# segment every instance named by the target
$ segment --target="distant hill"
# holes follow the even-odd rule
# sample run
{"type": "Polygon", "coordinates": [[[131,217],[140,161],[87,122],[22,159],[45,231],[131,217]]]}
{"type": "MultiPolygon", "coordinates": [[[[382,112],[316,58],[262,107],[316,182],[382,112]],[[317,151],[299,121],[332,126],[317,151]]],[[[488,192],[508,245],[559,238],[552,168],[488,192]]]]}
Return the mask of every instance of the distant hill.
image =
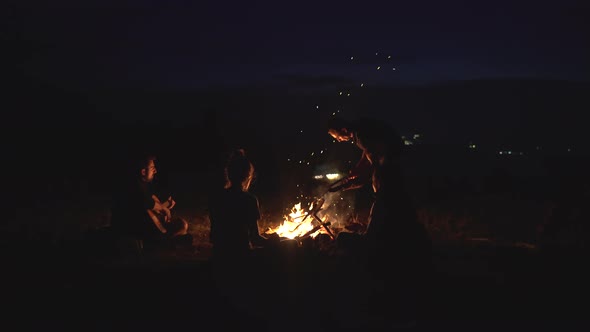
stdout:
{"type": "Polygon", "coordinates": [[[297,93],[297,88],[262,86],[239,89],[196,91],[131,90],[67,91],[39,85],[22,89],[7,112],[12,117],[3,126],[55,133],[56,128],[81,131],[80,136],[90,128],[100,131],[105,129],[148,128],[190,130],[209,136],[221,137],[229,142],[244,141],[284,144],[313,144],[325,139],[325,122],[340,109],[338,116],[351,117],[366,115],[378,117],[390,122],[403,134],[420,133],[424,141],[434,144],[453,144],[466,145],[472,142],[482,147],[487,146],[497,149],[529,149],[536,146],[561,148],[570,147],[577,151],[588,151],[588,132],[584,115],[590,108],[590,82],[577,82],[542,80],[495,79],[491,80],[455,81],[432,85],[387,87],[379,86],[358,89],[349,97],[340,97],[337,90],[324,89],[316,93],[297,93]]]}
{"type": "Polygon", "coordinates": [[[467,144],[470,140],[481,145],[503,147],[532,147],[537,145],[582,147],[590,142],[584,120],[585,114],[590,108],[590,82],[575,82],[528,80],[478,80],[476,81],[458,81],[428,86],[395,89],[383,88],[367,89],[364,95],[363,105],[358,108],[363,108],[389,119],[407,131],[421,131],[424,139],[434,143],[448,143],[467,144]]]}

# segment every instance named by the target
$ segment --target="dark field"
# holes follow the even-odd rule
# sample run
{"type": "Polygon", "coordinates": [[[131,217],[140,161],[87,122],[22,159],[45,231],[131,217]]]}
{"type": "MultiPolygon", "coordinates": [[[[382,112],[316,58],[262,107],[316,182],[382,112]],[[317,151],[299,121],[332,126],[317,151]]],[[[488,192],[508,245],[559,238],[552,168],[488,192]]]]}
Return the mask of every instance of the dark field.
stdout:
{"type": "MultiPolygon", "coordinates": [[[[385,319],[372,316],[367,303],[368,289],[374,288],[363,269],[343,262],[329,251],[294,248],[277,251],[269,264],[236,265],[232,271],[219,272],[209,259],[208,220],[205,206],[206,190],[217,183],[214,168],[206,175],[176,169],[164,161],[162,176],[178,201],[175,213],[189,220],[194,247],[171,252],[137,255],[132,251],[106,246],[99,236],[109,222],[107,182],[69,180],[65,171],[40,187],[43,193],[34,200],[16,200],[21,206],[6,226],[3,241],[5,324],[19,330],[95,330],[100,331],[174,329],[232,330],[250,328],[273,331],[296,330],[332,331],[403,328],[395,318],[395,310],[385,319]]],[[[454,176],[438,167],[439,173],[413,166],[408,176],[409,188],[416,199],[420,221],[426,226],[434,242],[433,254],[434,268],[424,283],[424,297],[420,297],[419,316],[409,327],[414,330],[513,330],[532,329],[554,331],[586,330],[588,323],[585,301],[588,297],[587,248],[587,190],[584,170],[585,158],[539,158],[543,172],[532,176],[518,174],[513,166],[520,161],[498,161],[496,169],[483,158],[482,165],[488,165],[480,173],[468,175],[459,169],[454,176]]],[[[260,200],[263,217],[261,228],[278,224],[284,213],[296,203],[295,193],[280,175],[265,177],[262,171],[254,189],[260,200]]],[[[362,216],[363,193],[359,192],[355,203],[362,216]]],[[[434,165],[423,160],[409,159],[407,164],[434,165]]],[[[13,190],[17,197],[30,197],[22,190],[13,190]]],[[[32,179],[42,179],[42,175],[32,173],[32,179]]],[[[309,183],[309,188],[314,188],[320,183],[309,183]]]]}
{"type": "MultiPolygon", "coordinates": [[[[272,331],[294,330],[337,331],[348,329],[364,330],[369,329],[386,330],[396,326],[395,311],[383,321],[367,313],[367,277],[364,271],[320,250],[308,250],[284,247],[266,263],[238,264],[228,271],[219,269],[209,260],[205,251],[184,251],[137,256],[129,252],[123,256],[109,257],[84,254],[83,247],[65,254],[41,248],[4,258],[4,300],[9,306],[4,309],[5,324],[10,324],[12,330],[92,330],[101,331],[175,329],[229,330],[250,328],[272,331]]],[[[588,327],[586,299],[588,295],[586,264],[583,251],[568,248],[536,249],[471,241],[434,245],[434,270],[423,286],[426,295],[420,298],[419,315],[410,330],[512,330],[521,329],[577,331],[588,327]]],[[[391,305],[395,299],[379,304],[391,305]]]]}

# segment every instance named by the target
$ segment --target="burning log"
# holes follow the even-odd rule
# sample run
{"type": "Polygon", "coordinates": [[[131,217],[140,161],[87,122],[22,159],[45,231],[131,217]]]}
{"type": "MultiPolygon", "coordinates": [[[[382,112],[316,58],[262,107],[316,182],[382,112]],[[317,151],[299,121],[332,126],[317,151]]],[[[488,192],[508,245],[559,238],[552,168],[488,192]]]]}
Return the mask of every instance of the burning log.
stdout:
{"type": "Polygon", "coordinates": [[[312,203],[309,212],[305,213],[300,207],[301,203],[296,204],[289,215],[285,217],[284,223],[275,228],[269,228],[266,232],[266,234],[277,234],[282,238],[296,239],[299,241],[308,237],[314,237],[319,234],[319,230],[323,228],[323,233],[326,233],[332,240],[336,239],[334,232],[330,228],[330,222],[326,222],[327,216],[322,219],[318,215],[322,209],[326,199],[322,197],[312,203]],[[307,219],[310,215],[314,218],[311,220],[307,219]],[[313,225],[317,222],[317,226],[313,225]]]}
{"type": "Polygon", "coordinates": [[[307,232],[303,235],[297,238],[296,239],[300,241],[310,236],[319,230],[323,227],[326,229],[330,229],[328,227],[332,223],[328,222],[324,223],[320,221],[320,224],[316,226],[314,226],[311,230],[307,232]]]}
{"type": "MultiPolygon", "coordinates": [[[[325,201],[326,200],[322,197],[321,197],[313,203],[313,207],[311,211],[307,214],[305,216],[301,221],[293,230],[294,231],[298,229],[310,215],[312,215],[317,219],[318,219],[316,215],[321,209],[325,201]]],[[[320,219],[320,223],[322,222],[320,219]]]]}
{"type": "Polygon", "coordinates": [[[313,216],[319,224],[303,235],[299,238],[301,239],[305,238],[316,232],[321,228],[325,230],[334,241],[335,237],[329,226],[332,224],[329,222],[324,222],[319,218],[317,214],[321,211],[324,203],[325,203],[325,199],[322,197],[314,202],[312,210],[308,213],[298,226],[302,224],[309,215],[313,216]]]}
{"type": "Polygon", "coordinates": [[[335,237],[331,230],[328,226],[332,225],[331,224],[330,222],[322,222],[322,220],[316,215],[318,214],[313,214],[314,218],[318,221],[321,227],[323,227],[332,239],[333,240],[335,240],[335,237]]]}

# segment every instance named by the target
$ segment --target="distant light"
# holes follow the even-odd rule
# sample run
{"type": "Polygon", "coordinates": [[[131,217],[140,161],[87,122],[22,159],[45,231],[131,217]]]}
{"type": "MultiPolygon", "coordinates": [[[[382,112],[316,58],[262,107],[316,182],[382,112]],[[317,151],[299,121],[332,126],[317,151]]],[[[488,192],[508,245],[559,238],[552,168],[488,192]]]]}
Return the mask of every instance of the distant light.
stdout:
{"type": "Polygon", "coordinates": [[[379,66],[378,65],[377,70],[380,70],[381,67],[379,66]]]}
{"type": "Polygon", "coordinates": [[[391,69],[395,71],[397,69],[394,67],[391,69]]]}
{"type": "Polygon", "coordinates": [[[316,105],[316,109],[319,109],[319,105],[316,105]]]}
{"type": "Polygon", "coordinates": [[[342,95],[344,93],[341,91],[340,90],[339,95],[342,95]]]}
{"type": "Polygon", "coordinates": [[[364,85],[364,83],[361,83],[360,86],[363,87],[364,85]]]}
{"type": "Polygon", "coordinates": [[[332,180],[338,179],[341,175],[338,173],[330,173],[325,175],[327,179],[332,180]]]}
{"type": "Polygon", "coordinates": [[[411,145],[414,143],[412,141],[408,140],[404,140],[404,144],[407,145],[411,145]]]}
{"type": "Polygon", "coordinates": [[[332,115],[335,116],[336,114],[336,112],[333,112],[332,115]]]}
{"type": "Polygon", "coordinates": [[[391,57],[391,55],[390,55],[386,58],[390,59],[391,57]]]}
{"type": "Polygon", "coordinates": [[[355,58],[352,56],[349,58],[352,60],[355,58]]]}
{"type": "Polygon", "coordinates": [[[500,151],[499,154],[502,155],[503,153],[503,151],[500,151]]]}
{"type": "Polygon", "coordinates": [[[570,152],[571,152],[571,148],[568,148],[567,151],[570,152]]]}
{"type": "Polygon", "coordinates": [[[316,175],[315,174],[314,179],[319,179],[317,180],[322,179],[324,178],[324,175],[316,175]]]}
{"type": "Polygon", "coordinates": [[[321,149],[320,154],[323,154],[324,150],[322,150],[321,149]]]}
{"type": "Polygon", "coordinates": [[[352,94],[348,93],[347,92],[347,96],[350,96],[352,94]]]}
{"type": "Polygon", "coordinates": [[[303,133],[305,131],[301,130],[300,133],[303,133]]]}
{"type": "Polygon", "coordinates": [[[286,160],[290,162],[292,160],[289,158],[286,160]]]}
{"type": "Polygon", "coordinates": [[[378,52],[374,54],[377,56],[378,54],[378,52]]]}

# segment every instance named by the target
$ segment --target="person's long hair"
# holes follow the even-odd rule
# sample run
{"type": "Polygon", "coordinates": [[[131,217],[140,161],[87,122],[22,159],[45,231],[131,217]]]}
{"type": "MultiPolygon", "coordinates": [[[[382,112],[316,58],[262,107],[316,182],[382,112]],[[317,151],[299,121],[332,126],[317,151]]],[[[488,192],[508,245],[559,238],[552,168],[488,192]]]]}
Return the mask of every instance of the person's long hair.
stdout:
{"type": "Polygon", "coordinates": [[[237,149],[231,153],[227,164],[225,168],[225,179],[226,177],[225,189],[234,188],[239,185],[240,189],[244,191],[248,191],[254,175],[254,166],[246,156],[244,149],[237,149]]]}

